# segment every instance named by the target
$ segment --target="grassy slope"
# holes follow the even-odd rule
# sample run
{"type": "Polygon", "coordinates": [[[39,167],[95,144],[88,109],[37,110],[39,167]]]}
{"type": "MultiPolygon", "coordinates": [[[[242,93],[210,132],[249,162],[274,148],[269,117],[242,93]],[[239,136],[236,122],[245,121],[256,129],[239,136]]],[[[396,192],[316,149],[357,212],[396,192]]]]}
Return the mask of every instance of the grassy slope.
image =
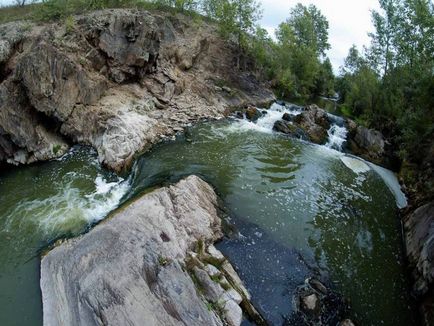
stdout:
{"type": "Polygon", "coordinates": [[[25,19],[31,19],[33,14],[38,6],[40,6],[40,4],[30,4],[23,7],[15,6],[0,7],[0,24],[1,24],[13,21],[25,19]]]}

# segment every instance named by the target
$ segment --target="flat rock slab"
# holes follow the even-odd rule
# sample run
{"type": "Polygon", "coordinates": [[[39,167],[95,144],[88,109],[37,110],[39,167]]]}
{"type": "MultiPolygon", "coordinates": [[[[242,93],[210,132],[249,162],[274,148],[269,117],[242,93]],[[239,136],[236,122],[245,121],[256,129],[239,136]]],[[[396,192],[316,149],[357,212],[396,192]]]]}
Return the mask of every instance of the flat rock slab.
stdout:
{"type": "Polygon", "coordinates": [[[119,210],[106,220],[81,237],[67,241],[52,250],[41,260],[41,286],[43,301],[43,311],[44,325],[141,325],[223,325],[222,321],[205,303],[184,267],[187,252],[195,246],[198,240],[211,242],[221,237],[221,223],[217,213],[217,198],[212,188],[198,177],[190,176],[173,186],[161,188],[143,196],[119,210]]]}

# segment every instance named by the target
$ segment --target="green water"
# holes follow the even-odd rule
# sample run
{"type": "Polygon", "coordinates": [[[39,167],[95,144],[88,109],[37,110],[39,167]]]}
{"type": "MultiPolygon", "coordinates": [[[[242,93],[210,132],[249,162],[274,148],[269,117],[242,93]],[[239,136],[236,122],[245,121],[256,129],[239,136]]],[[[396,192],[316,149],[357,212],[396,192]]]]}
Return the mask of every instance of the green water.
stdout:
{"type": "MultiPolygon", "coordinates": [[[[186,137],[157,147],[139,159],[128,182],[124,181],[100,168],[95,159],[95,154],[85,149],[77,150],[67,158],[42,165],[14,170],[0,174],[0,325],[41,325],[41,308],[38,284],[38,252],[61,235],[81,233],[90,223],[97,221],[124,200],[137,195],[155,185],[176,181],[186,175],[193,174],[201,176],[216,188],[240,233],[244,235],[245,251],[241,245],[231,258],[236,266],[248,255],[266,261],[269,268],[281,268],[283,277],[292,278],[294,285],[276,284],[276,288],[287,287],[288,296],[298,281],[303,279],[307,269],[298,265],[298,257],[282,267],[279,257],[272,254],[274,249],[294,253],[306,258],[318,270],[328,275],[333,285],[351,301],[353,319],[360,325],[415,325],[408,297],[403,265],[400,232],[395,199],[381,178],[373,171],[357,174],[343,164],[339,157],[343,154],[324,147],[304,143],[260,130],[250,128],[239,122],[221,122],[201,125],[188,130],[186,137]]],[[[251,269],[248,282],[260,282],[251,269]]],[[[254,293],[256,302],[261,302],[259,290],[254,293]]],[[[271,280],[261,280],[267,285],[271,280]]],[[[266,304],[260,309],[267,310],[266,304]]]]}
{"type": "Polygon", "coordinates": [[[60,236],[72,236],[82,233],[91,224],[106,216],[119,202],[128,189],[128,184],[118,177],[100,168],[93,151],[83,148],[76,148],[62,160],[29,167],[16,168],[0,172],[0,325],[7,326],[42,325],[42,309],[39,285],[39,256],[41,251],[60,236]]]}

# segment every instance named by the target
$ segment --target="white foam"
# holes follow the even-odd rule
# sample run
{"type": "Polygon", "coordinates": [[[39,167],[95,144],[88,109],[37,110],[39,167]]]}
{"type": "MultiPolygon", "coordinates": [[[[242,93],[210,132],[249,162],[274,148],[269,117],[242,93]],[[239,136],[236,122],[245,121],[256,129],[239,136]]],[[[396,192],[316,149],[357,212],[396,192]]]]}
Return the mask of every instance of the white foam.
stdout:
{"type": "Polygon", "coordinates": [[[370,171],[370,167],[364,161],[360,159],[355,157],[345,156],[341,156],[340,158],[343,163],[350,169],[357,174],[365,173],[369,171],[370,171]]]}
{"type": "Polygon", "coordinates": [[[343,126],[341,127],[336,124],[334,124],[329,128],[328,133],[328,141],[326,145],[324,146],[340,151],[342,151],[343,147],[343,145],[346,141],[347,137],[348,130],[343,126]]]}
{"type": "Polygon", "coordinates": [[[398,208],[405,208],[408,204],[407,199],[405,195],[402,191],[401,187],[398,180],[396,176],[393,172],[389,170],[369,162],[366,163],[381,177],[387,186],[394,196],[397,204],[398,208]]]}
{"type": "Polygon", "coordinates": [[[48,235],[58,235],[70,232],[80,231],[86,224],[95,223],[107,216],[108,213],[117,208],[124,196],[130,188],[130,182],[119,177],[115,182],[108,182],[99,174],[94,181],[95,186],[94,190],[90,190],[88,194],[83,193],[83,190],[74,185],[75,178],[71,175],[65,175],[68,181],[59,183],[56,194],[44,199],[26,200],[18,203],[8,222],[9,226],[8,228],[12,229],[12,224],[20,223],[21,227],[28,227],[28,225],[34,225],[48,235]],[[20,216],[19,222],[12,216],[20,216]]]}
{"type": "Polygon", "coordinates": [[[281,120],[283,115],[287,113],[293,116],[300,114],[302,112],[300,108],[294,106],[291,108],[275,103],[267,110],[265,111],[268,112],[258,119],[257,122],[253,122],[246,119],[237,119],[235,123],[229,125],[226,129],[226,131],[231,132],[240,132],[255,131],[269,134],[273,133],[273,128],[276,121],[281,120]]]}
{"type": "Polygon", "coordinates": [[[362,174],[372,170],[379,175],[394,196],[398,208],[403,208],[407,206],[407,199],[405,195],[402,191],[398,180],[393,172],[389,170],[372,163],[364,160],[360,158],[349,156],[343,156],[339,158],[346,166],[357,174],[362,174]]]}

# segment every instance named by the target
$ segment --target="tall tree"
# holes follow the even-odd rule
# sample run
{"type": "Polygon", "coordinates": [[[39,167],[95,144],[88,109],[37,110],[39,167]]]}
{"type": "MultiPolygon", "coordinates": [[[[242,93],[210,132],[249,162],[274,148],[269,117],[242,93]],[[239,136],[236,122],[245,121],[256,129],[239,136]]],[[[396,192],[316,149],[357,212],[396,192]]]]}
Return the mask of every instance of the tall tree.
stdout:
{"type": "Polygon", "coordinates": [[[285,23],[280,24],[285,24],[291,28],[294,36],[294,40],[297,45],[312,49],[319,55],[325,56],[325,51],[331,48],[328,42],[328,34],[329,24],[326,18],[315,5],[305,6],[299,3],[290,11],[290,16],[285,23]]]}
{"type": "Polygon", "coordinates": [[[327,72],[323,69],[320,58],[325,56],[325,51],[330,47],[328,43],[328,21],[315,6],[311,5],[307,7],[297,3],[295,8],[291,10],[289,18],[284,22],[280,24],[276,32],[276,37],[278,41],[278,54],[281,70],[285,79],[285,84],[289,85],[287,77],[289,70],[293,76],[291,85],[294,89],[290,92],[286,92],[286,94],[290,93],[294,96],[310,97],[317,94],[324,85],[320,85],[324,81],[320,74],[327,72]]]}

